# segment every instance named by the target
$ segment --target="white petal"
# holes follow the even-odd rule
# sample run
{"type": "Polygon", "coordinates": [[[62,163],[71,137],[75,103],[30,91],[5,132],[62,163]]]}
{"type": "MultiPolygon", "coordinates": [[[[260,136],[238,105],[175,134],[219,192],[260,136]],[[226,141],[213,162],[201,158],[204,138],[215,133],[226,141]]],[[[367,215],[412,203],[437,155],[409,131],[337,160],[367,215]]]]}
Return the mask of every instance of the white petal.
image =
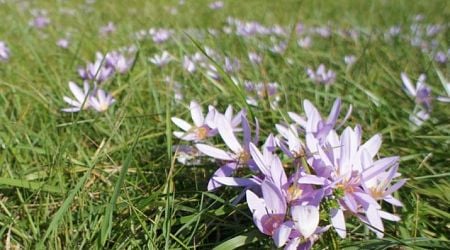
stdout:
{"type": "Polygon", "coordinates": [[[291,207],[292,216],[294,220],[297,230],[306,238],[310,237],[316,230],[318,226],[319,222],[319,209],[314,206],[308,205],[306,206],[295,206],[291,207]]]}

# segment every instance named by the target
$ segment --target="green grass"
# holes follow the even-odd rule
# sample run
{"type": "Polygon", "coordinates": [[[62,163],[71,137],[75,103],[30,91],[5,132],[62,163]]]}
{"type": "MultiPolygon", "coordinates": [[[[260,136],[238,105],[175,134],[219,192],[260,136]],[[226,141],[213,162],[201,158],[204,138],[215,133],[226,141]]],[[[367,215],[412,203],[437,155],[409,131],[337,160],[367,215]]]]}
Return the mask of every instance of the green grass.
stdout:
{"type": "MultiPolygon", "coordinates": [[[[378,132],[383,134],[382,156],[401,155],[400,173],[410,180],[397,194],[406,207],[394,211],[403,217],[400,223],[386,223],[386,237],[383,241],[364,231],[364,226],[354,223],[349,237],[340,243],[342,248],[380,249],[384,247],[404,245],[414,248],[449,248],[450,222],[450,111],[449,104],[434,102],[432,116],[420,129],[412,130],[407,117],[415,105],[401,89],[400,72],[405,71],[414,79],[424,72],[435,96],[444,94],[436,69],[449,79],[449,65],[438,65],[428,56],[402,39],[389,43],[384,41],[382,31],[399,23],[406,31],[417,13],[424,14],[426,23],[448,23],[450,12],[448,1],[236,1],[226,1],[224,9],[216,11],[209,10],[207,1],[187,0],[174,17],[166,11],[179,1],[97,1],[86,11],[84,1],[34,1],[23,11],[15,1],[0,4],[0,40],[6,41],[12,52],[10,60],[0,66],[0,248],[95,249],[191,249],[271,248],[273,243],[255,228],[246,204],[232,205],[231,200],[239,191],[227,188],[213,194],[206,191],[206,185],[215,168],[211,163],[194,167],[181,165],[173,159],[172,145],[180,143],[171,133],[176,129],[169,119],[174,116],[190,119],[186,105],[194,98],[205,106],[214,103],[223,111],[228,104],[241,108],[249,108],[252,115],[260,120],[263,136],[274,131],[274,124],[283,120],[288,111],[301,112],[301,101],[306,98],[316,104],[322,112],[328,111],[335,97],[342,97],[345,108],[352,103],[354,111],[348,125],[362,124],[365,139],[378,132]],[[265,25],[277,24],[292,28],[299,20],[309,26],[329,24],[334,28],[356,28],[364,33],[357,41],[336,36],[329,39],[315,39],[311,49],[299,49],[294,37],[283,55],[265,53],[261,67],[250,66],[247,59],[247,51],[263,51],[256,44],[270,44],[269,38],[247,39],[223,33],[216,37],[206,34],[203,39],[189,37],[183,33],[183,28],[222,28],[228,16],[260,22],[265,25]],[[70,94],[66,84],[70,80],[80,82],[76,69],[93,59],[96,51],[105,52],[135,43],[140,50],[136,65],[129,74],[114,78],[105,88],[113,93],[118,102],[105,113],[83,112],[71,115],[59,111],[65,106],[61,96],[70,94]],[[199,47],[207,46],[223,54],[241,59],[242,67],[237,76],[243,80],[278,82],[282,91],[279,111],[272,111],[266,99],[259,107],[247,106],[243,88],[237,87],[228,79],[214,82],[199,73],[187,75],[177,61],[160,70],[149,63],[147,57],[166,49],[178,59],[185,54],[200,51],[199,47]],[[329,87],[317,86],[306,77],[305,67],[316,67],[322,62],[337,72],[337,82],[329,87]],[[137,41],[132,34],[152,27],[173,28],[177,34],[173,41],[158,46],[149,40],[137,41]],[[40,32],[28,26],[31,8],[47,9],[53,23],[40,32]],[[181,83],[185,101],[181,103],[174,102],[173,87],[164,81],[166,75],[181,83]],[[109,21],[116,22],[117,32],[105,38],[98,35],[98,28],[109,21]],[[67,50],[56,47],[55,41],[67,32],[71,30],[71,47],[67,50]],[[355,54],[359,61],[347,71],[342,58],[348,54],[355,54]],[[77,10],[73,16],[60,14],[65,7],[77,10]]],[[[437,37],[439,49],[448,50],[449,34],[446,30],[437,37]]],[[[327,242],[319,242],[318,249],[327,246],[327,242]]]]}

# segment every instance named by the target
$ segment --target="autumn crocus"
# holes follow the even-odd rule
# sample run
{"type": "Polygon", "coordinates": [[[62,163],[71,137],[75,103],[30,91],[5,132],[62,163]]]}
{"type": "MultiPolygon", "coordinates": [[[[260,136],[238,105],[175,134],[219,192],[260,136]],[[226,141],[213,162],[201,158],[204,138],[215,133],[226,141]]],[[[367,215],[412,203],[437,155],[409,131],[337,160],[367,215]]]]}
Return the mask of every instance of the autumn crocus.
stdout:
{"type": "Polygon", "coordinates": [[[171,61],[172,61],[172,57],[167,51],[163,51],[159,56],[159,54],[155,54],[153,57],[149,58],[149,61],[159,67],[162,67],[166,65],[171,61]]]}
{"type": "Polygon", "coordinates": [[[9,58],[10,54],[10,50],[6,43],[4,41],[0,41],[0,61],[7,61],[9,58]]]}
{"type": "Polygon", "coordinates": [[[98,112],[105,112],[110,106],[116,102],[112,95],[101,89],[97,89],[94,94],[90,96],[89,102],[92,108],[98,112]]]}
{"type": "Polygon", "coordinates": [[[194,124],[192,125],[184,120],[176,117],[172,117],[171,119],[173,123],[184,131],[174,131],[174,136],[180,139],[188,141],[195,141],[197,142],[202,141],[209,137],[216,135],[217,131],[216,126],[214,122],[216,111],[213,106],[208,106],[208,113],[204,116],[200,104],[195,101],[191,101],[190,106],[189,105],[192,120],[194,124]]]}
{"type": "Polygon", "coordinates": [[[335,82],[336,78],[336,73],[330,69],[327,70],[324,64],[320,64],[316,71],[315,69],[307,68],[306,70],[307,74],[310,79],[315,82],[319,84],[330,85],[335,82]]]}
{"type": "Polygon", "coordinates": [[[70,107],[68,108],[61,109],[61,111],[66,112],[78,112],[82,110],[84,110],[90,107],[89,94],[90,96],[90,88],[89,83],[85,81],[82,88],[81,88],[74,82],[70,81],[68,85],[75,99],[69,98],[71,97],[64,96],[63,99],[66,103],[70,105],[70,107]]]}
{"type": "Polygon", "coordinates": [[[308,100],[304,100],[303,104],[304,110],[305,115],[303,116],[293,112],[288,112],[290,118],[303,129],[307,133],[311,133],[318,139],[322,142],[333,128],[339,128],[349,117],[352,111],[352,106],[350,106],[345,116],[342,121],[338,125],[337,122],[341,108],[341,99],[336,99],[326,120],[322,117],[316,107],[308,100]]]}
{"type": "Polygon", "coordinates": [[[431,111],[431,103],[432,99],[431,94],[431,89],[425,82],[426,78],[427,77],[423,74],[420,75],[417,82],[415,86],[413,84],[410,79],[406,74],[402,72],[401,75],[402,82],[406,92],[410,97],[415,98],[416,103],[423,106],[427,111],[431,111]]]}
{"type": "MultiPolygon", "coordinates": [[[[218,129],[218,131],[222,139],[230,150],[231,151],[225,151],[219,148],[205,144],[195,144],[199,151],[206,155],[224,162],[220,168],[215,172],[208,185],[208,190],[213,190],[223,185],[222,184],[213,179],[216,177],[229,177],[239,168],[248,167],[251,159],[249,149],[249,145],[252,139],[251,136],[251,131],[247,119],[243,116],[241,123],[242,123],[243,137],[242,143],[239,142],[234,132],[231,122],[223,115],[217,114],[215,118],[215,123],[218,129]]],[[[257,141],[257,137],[255,137],[253,142],[257,141]]]]}

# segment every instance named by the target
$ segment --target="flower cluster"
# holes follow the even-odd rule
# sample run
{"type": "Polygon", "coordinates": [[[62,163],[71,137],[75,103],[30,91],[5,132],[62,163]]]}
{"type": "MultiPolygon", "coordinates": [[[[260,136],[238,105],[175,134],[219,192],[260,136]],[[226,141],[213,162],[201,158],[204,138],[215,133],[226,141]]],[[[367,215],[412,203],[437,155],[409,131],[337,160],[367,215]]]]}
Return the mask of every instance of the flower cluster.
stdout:
{"type": "Polygon", "coordinates": [[[61,111],[66,112],[77,112],[91,108],[98,112],[103,112],[107,110],[115,101],[112,95],[99,88],[90,89],[90,84],[85,80],[81,89],[77,84],[73,82],[69,82],[69,87],[75,99],[65,96],[64,95],[63,100],[71,107],[62,109],[61,111]]]}
{"type": "Polygon", "coordinates": [[[208,190],[213,191],[224,185],[244,188],[237,201],[245,197],[256,227],[263,233],[271,237],[277,247],[285,246],[286,249],[310,249],[323,233],[332,227],[341,238],[346,237],[346,217],[355,216],[379,237],[383,237],[384,229],[382,220],[399,221],[399,217],[382,209],[381,200],[398,207],[403,204],[391,195],[405,183],[404,178],[392,183],[398,176],[399,157],[395,156],[382,158],[377,157],[381,144],[381,135],[377,134],[365,142],[362,141],[362,130],[360,126],[345,128],[341,134],[337,132],[351,114],[351,106],[343,119],[338,123],[342,102],[337,98],[327,118],[323,118],[315,106],[306,99],[303,104],[305,115],[292,112],[287,113],[294,123],[290,124],[276,124],[277,135],[270,134],[260,146],[258,120],[253,129],[244,109],[234,116],[231,106],[222,114],[213,106],[208,106],[208,112],[205,117],[198,102],[191,102],[190,109],[194,125],[175,117],[171,120],[184,131],[174,132],[175,137],[195,143],[189,150],[183,149],[183,161],[189,152],[194,152],[197,158],[202,155],[215,160],[220,166],[209,181],[208,190]],[[220,137],[228,149],[224,149],[212,143],[212,137],[220,137]]]}

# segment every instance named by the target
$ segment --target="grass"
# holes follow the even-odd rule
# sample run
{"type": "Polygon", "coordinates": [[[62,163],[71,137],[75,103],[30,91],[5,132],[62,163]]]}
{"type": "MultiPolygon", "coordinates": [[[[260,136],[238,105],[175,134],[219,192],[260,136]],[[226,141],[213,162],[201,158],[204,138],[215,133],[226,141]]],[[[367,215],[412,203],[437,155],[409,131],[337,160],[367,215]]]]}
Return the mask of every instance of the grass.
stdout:
{"type": "MultiPolygon", "coordinates": [[[[441,65],[402,38],[386,43],[382,33],[393,25],[401,25],[406,33],[416,14],[424,14],[424,23],[442,23],[448,26],[450,11],[447,1],[276,1],[226,1],[223,10],[209,10],[207,1],[188,1],[179,7],[177,1],[99,1],[90,5],[80,1],[45,1],[19,2],[7,0],[0,4],[0,40],[6,41],[12,52],[10,60],[0,64],[0,248],[49,249],[193,249],[271,248],[273,243],[254,227],[246,204],[231,205],[237,190],[225,189],[214,193],[206,192],[206,184],[216,167],[206,163],[195,167],[181,165],[173,158],[172,145],[180,143],[171,133],[176,129],[169,120],[173,116],[188,118],[187,105],[193,98],[205,106],[214,103],[223,111],[228,104],[247,109],[260,120],[263,136],[273,132],[274,123],[284,120],[288,111],[301,111],[301,101],[307,98],[317,105],[322,112],[328,111],[335,97],[341,97],[345,106],[352,104],[354,110],[348,125],[362,124],[365,139],[378,132],[383,134],[382,156],[401,155],[400,173],[410,180],[397,194],[406,207],[395,211],[403,217],[400,223],[386,223],[386,238],[381,240],[363,230],[364,226],[354,223],[349,238],[340,243],[342,248],[379,249],[403,245],[412,248],[448,248],[450,231],[450,156],[450,110],[448,104],[434,102],[431,119],[414,131],[407,118],[415,103],[401,90],[400,72],[405,71],[414,79],[424,72],[435,96],[444,94],[437,70],[449,79],[449,64],[441,65]],[[131,72],[114,78],[105,88],[114,93],[117,103],[105,113],[84,112],[70,115],[59,111],[65,106],[61,96],[70,94],[66,83],[71,80],[80,82],[76,69],[93,59],[96,51],[105,52],[131,44],[139,46],[139,56],[131,72]],[[235,86],[225,75],[225,80],[214,81],[199,73],[188,75],[176,61],[161,69],[149,64],[148,57],[165,49],[177,58],[200,51],[206,45],[220,53],[241,59],[242,68],[234,77],[255,81],[278,82],[282,91],[279,110],[271,110],[267,99],[256,107],[246,105],[244,88],[235,86]],[[292,28],[299,20],[307,26],[329,25],[333,28],[356,28],[363,34],[356,40],[333,35],[330,39],[315,38],[311,49],[299,49],[293,36],[284,54],[278,55],[257,47],[261,44],[271,45],[269,37],[247,38],[220,33],[217,37],[205,32],[207,28],[222,29],[228,16],[257,21],[269,26],[276,24],[292,28]],[[304,68],[317,67],[321,62],[337,72],[337,82],[329,87],[317,86],[308,79],[304,68]],[[168,43],[156,44],[149,40],[137,41],[133,33],[152,27],[172,28],[176,33],[168,43]],[[47,9],[52,22],[49,27],[39,31],[27,25],[33,8],[47,9]],[[181,83],[184,99],[180,104],[173,99],[174,85],[165,83],[166,75],[181,83]],[[259,51],[264,54],[264,63],[259,67],[248,64],[247,51],[259,51]],[[98,34],[98,28],[113,20],[118,31],[104,38],[98,34]],[[68,50],[58,48],[54,43],[67,32],[71,32],[71,44],[68,50]],[[347,53],[357,56],[357,63],[348,70],[342,60],[347,53]],[[205,35],[188,37],[182,30],[186,28],[203,30],[205,35]],[[171,6],[177,6],[178,15],[167,14],[171,6]],[[75,9],[74,15],[62,14],[64,9],[75,9]]],[[[448,51],[448,28],[436,37],[439,49],[448,51]]],[[[328,244],[320,241],[318,249],[328,244]]]]}

